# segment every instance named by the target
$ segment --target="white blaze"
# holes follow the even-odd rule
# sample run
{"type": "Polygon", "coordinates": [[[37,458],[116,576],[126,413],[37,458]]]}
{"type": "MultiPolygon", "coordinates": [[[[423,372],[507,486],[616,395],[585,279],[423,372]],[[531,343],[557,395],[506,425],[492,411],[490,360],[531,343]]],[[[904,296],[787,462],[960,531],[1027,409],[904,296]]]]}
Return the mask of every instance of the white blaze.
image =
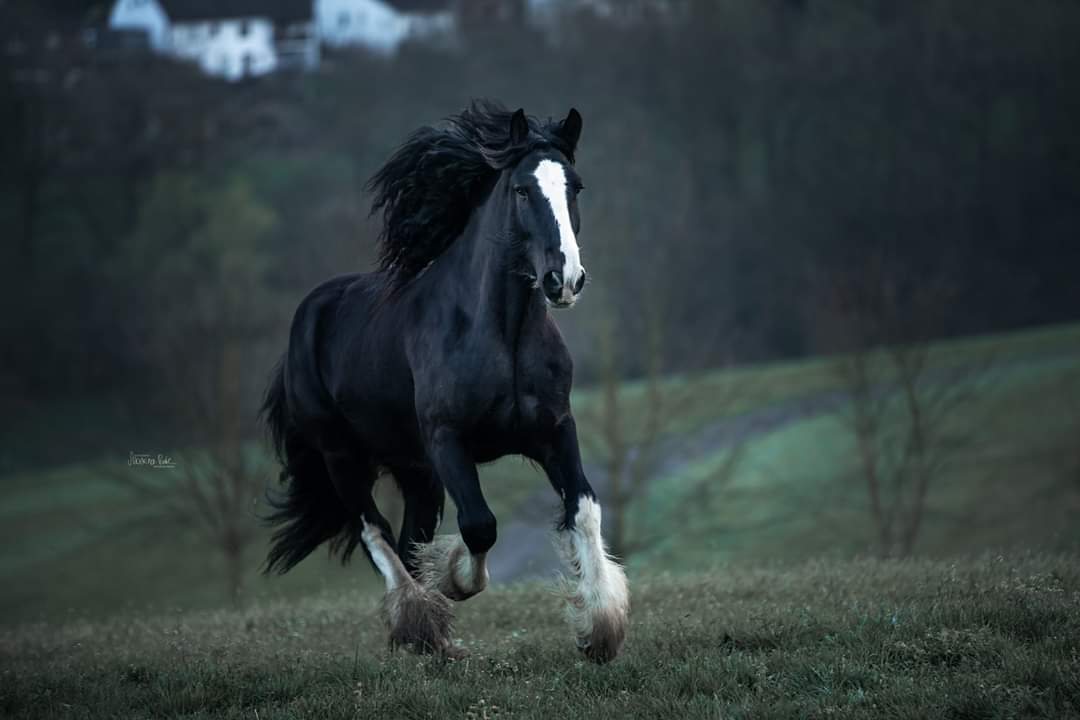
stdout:
{"type": "Polygon", "coordinates": [[[563,278],[564,284],[564,296],[568,298],[582,271],[578,247],[570,218],[567,200],[567,183],[564,167],[559,163],[546,159],[539,163],[534,173],[542,193],[550,204],[559,231],[561,250],[564,256],[563,278]]]}

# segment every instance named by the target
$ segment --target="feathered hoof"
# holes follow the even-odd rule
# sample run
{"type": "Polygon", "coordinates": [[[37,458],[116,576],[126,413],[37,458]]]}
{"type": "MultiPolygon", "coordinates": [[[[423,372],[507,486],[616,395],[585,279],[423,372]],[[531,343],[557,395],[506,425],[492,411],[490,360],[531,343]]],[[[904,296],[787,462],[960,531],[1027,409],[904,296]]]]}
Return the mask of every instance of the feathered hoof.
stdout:
{"type": "Polygon", "coordinates": [[[616,658],[620,652],[626,636],[626,615],[616,612],[609,611],[595,613],[592,618],[591,629],[586,633],[577,635],[577,647],[587,659],[598,664],[604,664],[616,658]]]}
{"type": "Polygon", "coordinates": [[[618,655],[625,640],[630,603],[625,569],[608,554],[601,537],[601,511],[594,498],[581,495],[573,527],[555,533],[555,545],[569,574],[563,576],[560,591],[566,602],[566,617],[576,639],[578,647],[589,660],[602,664],[610,661],[618,655]]]}
{"type": "Polygon", "coordinates": [[[414,581],[391,590],[384,596],[383,613],[390,630],[389,644],[393,648],[404,648],[421,654],[434,653],[456,656],[460,649],[455,647],[451,641],[453,615],[449,601],[439,593],[427,589],[414,581]]]}
{"type": "Polygon", "coordinates": [[[416,545],[415,551],[420,581],[425,588],[434,590],[453,601],[463,601],[481,592],[487,586],[488,574],[482,555],[473,557],[459,535],[438,535],[429,543],[416,545]]]}

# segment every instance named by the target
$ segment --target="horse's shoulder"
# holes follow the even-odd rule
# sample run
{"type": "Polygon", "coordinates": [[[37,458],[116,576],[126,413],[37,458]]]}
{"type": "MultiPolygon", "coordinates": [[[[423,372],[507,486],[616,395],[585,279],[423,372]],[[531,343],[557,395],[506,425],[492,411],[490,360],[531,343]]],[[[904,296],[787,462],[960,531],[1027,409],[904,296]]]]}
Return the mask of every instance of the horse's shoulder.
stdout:
{"type": "Polygon", "coordinates": [[[549,314],[545,314],[538,336],[539,344],[542,349],[541,354],[550,366],[557,366],[559,370],[568,372],[572,370],[572,356],[555,321],[549,314]]]}
{"type": "MultiPolygon", "coordinates": [[[[519,396],[517,401],[525,408],[558,408],[566,404],[572,383],[573,365],[570,353],[554,320],[547,314],[537,325],[528,343],[519,349],[517,366],[518,370],[517,387],[519,396]]],[[[543,413],[527,413],[539,416],[543,413]]]]}

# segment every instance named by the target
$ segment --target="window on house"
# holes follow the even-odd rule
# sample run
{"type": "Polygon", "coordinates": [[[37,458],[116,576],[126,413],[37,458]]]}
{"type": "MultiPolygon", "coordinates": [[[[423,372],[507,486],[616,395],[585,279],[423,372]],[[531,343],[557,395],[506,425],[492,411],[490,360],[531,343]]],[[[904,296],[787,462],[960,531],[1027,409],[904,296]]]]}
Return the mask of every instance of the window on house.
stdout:
{"type": "Polygon", "coordinates": [[[250,21],[246,20],[241,22],[239,35],[242,37],[246,37],[249,33],[250,29],[250,21]]]}
{"type": "Polygon", "coordinates": [[[340,28],[345,28],[349,26],[350,17],[348,12],[342,11],[344,12],[339,13],[338,20],[338,24],[340,28]]]}
{"type": "Polygon", "coordinates": [[[211,37],[217,36],[219,29],[219,24],[215,22],[209,24],[209,33],[211,37]]]}

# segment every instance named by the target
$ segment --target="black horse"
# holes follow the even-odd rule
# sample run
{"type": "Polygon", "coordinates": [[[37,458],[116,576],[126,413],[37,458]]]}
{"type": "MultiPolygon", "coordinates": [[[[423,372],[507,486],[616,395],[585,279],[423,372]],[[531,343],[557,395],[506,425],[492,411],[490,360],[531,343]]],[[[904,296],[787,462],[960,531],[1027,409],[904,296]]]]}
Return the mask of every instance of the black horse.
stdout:
{"type": "Polygon", "coordinates": [[[629,600],[624,572],[606,553],[600,533],[601,510],[583,472],[569,399],[573,362],[548,309],[572,306],[586,281],[575,238],[580,226],[576,195],[584,187],[572,164],[583,121],[573,108],[564,120],[543,122],[489,103],[474,103],[439,129],[425,127],[414,133],[368,184],[375,196],[372,212],[383,214],[378,272],[337,277],[316,288],[300,304],[292,325],[287,352],[272,377],[263,408],[283,470],[284,493],[273,499],[275,531],[266,569],[284,573],[326,541],[346,561],[359,543],[385,581],[390,641],[424,651],[451,652],[449,599],[463,600],[481,591],[487,584],[486,554],[496,541],[496,519],[483,498],[475,465],[509,454],[521,454],[541,465],[564,505],[555,536],[569,572],[568,615],[583,653],[601,663],[616,656],[623,642],[629,600]],[[405,500],[399,541],[373,501],[373,483],[383,470],[392,474],[405,500]],[[460,535],[437,535],[446,490],[457,506],[460,535]]]}

